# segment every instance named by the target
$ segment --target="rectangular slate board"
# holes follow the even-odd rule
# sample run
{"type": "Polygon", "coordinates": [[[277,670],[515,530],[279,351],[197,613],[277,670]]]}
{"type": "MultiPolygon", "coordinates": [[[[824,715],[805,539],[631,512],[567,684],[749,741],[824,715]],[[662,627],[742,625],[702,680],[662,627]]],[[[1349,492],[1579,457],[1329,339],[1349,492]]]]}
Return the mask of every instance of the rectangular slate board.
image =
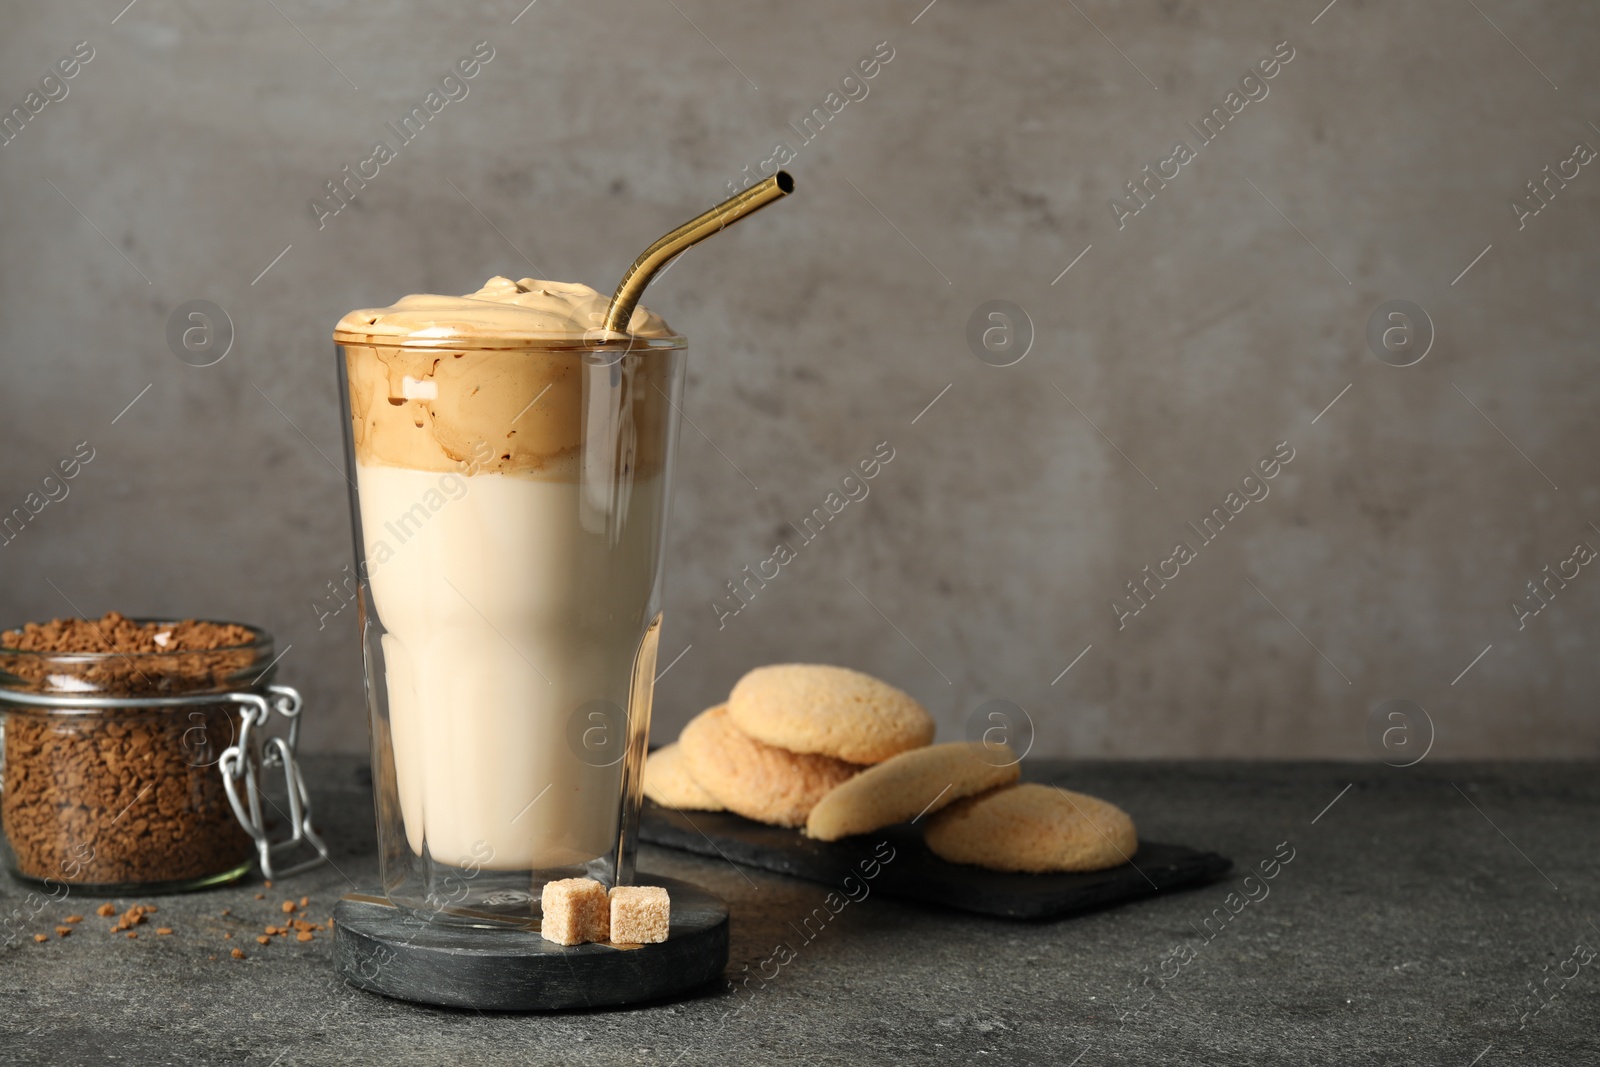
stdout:
{"type": "Polygon", "coordinates": [[[881,864],[871,884],[874,893],[1012,919],[1044,919],[1065,916],[1210,881],[1232,868],[1230,858],[1181,846],[1142,841],[1131,863],[1099,872],[1026,874],[997,872],[941,860],[926,847],[917,828],[905,824],[835,842],[814,841],[797,830],[761,824],[727,812],[688,812],[665,808],[646,799],[640,827],[640,840],[839,887],[849,875],[861,876],[860,863],[872,860],[880,842],[888,841],[895,851],[892,861],[881,864]]]}

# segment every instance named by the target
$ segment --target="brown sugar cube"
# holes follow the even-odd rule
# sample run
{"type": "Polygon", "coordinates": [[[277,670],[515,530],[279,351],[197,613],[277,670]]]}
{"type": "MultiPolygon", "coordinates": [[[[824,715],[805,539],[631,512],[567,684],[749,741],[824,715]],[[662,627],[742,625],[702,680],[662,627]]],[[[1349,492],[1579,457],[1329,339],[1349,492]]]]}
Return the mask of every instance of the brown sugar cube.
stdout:
{"type": "Polygon", "coordinates": [[[234,948],[231,952],[231,956],[232,958],[241,960],[246,958],[245,953],[240,948],[234,948]]]}
{"type": "Polygon", "coordinates": [[[568,878],[546,883],[541,894],[542,914],[541,933],[543,938],[565,946],[607,940],[609,929],[609,910],[606,889],[600,882],[586,878],[568,878]]]}
{"type": "Polygon", "coordinates": [[[114,905],[108,902],[103,904],[96,909],[96,914],[102,917],[111,917],[117,913],[114,905]]]}
{"type": "Polygon", "coordinates": [[[610,890],[609,899],[610,939],[615,943],[631,943],[638,944],[659,943],[667,941],[670,921],[670,901],[668,891],[660,886],[618,886],[610,890]]]}

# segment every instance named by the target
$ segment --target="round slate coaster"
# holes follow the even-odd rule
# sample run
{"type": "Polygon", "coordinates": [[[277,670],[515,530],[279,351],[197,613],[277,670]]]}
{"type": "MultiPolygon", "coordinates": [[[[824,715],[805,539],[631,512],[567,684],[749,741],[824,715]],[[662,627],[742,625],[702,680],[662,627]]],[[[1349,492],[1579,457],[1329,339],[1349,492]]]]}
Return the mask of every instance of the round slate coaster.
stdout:
{"type": "Polygon", "coordinates": [[[565,947],[543,939],[536,929],[454,927],[422,922],[377,895],[351,894],[335,904],[334,957],[337,974],[358,988],[403,1000],[451,1007],[515,1011],[572,1009],[621,1005],[656,999],[687,991],[721,976],[727,964],[729,948],[728,909],[722,900],[700,887],[674,879],[641,874],[639,883],[666,887],[672,900],[668,941],[658,944],[615,946],[608,942],[565,947]]]}

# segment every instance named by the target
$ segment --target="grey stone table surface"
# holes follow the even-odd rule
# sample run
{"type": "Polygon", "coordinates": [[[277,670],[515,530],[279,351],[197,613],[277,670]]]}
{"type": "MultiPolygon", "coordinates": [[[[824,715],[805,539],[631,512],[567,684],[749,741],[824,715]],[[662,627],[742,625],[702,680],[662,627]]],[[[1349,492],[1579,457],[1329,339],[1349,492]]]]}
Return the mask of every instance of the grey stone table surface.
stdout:
{"type": "MultiPolygon", "coordinates": [[[[1590,763],[1424,764],[1406,769],[1341,763],[1028,763],[1028,776],[1104,796],[1129,809],[1147,837],[1221,851],[1235,860],[1234,872],[1211,885],[1062,920],[1022,924],[865,897],[807,936],[799,923],[824,901],[827,887],[645,846],[642,867],[705,885],[730,902],[733,946],[725,983],[663,1004],[559,1014],[503,1015],[419,1007],[358,992],[333,977],[328,936],[257,946],[252,938],[280,918],[282,900],[310,896],[310,916],[324,920],[339,894],[376,883],[376,864],[366,766],[351,758],[311,760],[317,818],[333,848],[332,865],[265,890],[258,878],[200,894],[118,900],[154,904],[171,935],[112,936],[87,897],[49,906],[0,955],[0,1061],[9,1064],[534,1064],[864,1063],[1251,1064],[1580,1064],[1600,1062],[1600,964],[1596,882],[1600,867],[1600,766],[1590,763]],[[49,932],[70,912],[89,917],[66,939],[49,932]],[[1270,879],[1244,876],[1272,859],[1270,879]]],[[[0,877],[4,911],[23,907],[28,886],[0,877]]]]}

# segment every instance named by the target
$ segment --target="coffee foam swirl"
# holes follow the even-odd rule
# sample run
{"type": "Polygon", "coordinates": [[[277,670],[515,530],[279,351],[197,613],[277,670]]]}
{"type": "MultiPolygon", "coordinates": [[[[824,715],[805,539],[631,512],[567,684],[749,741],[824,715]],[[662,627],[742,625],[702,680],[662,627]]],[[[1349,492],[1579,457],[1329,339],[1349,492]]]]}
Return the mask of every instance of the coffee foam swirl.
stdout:
{"type": "Polygon", "coordinates": [[[656,350],[633,351],[611,365],[582,352],[538,349],[438,350],[347,344],[344,348],[349,385],[353,436],[357,462],[422,470],[512,474],[552,481],[577,481],[583,448],[595,449],[599,417],[627,427],[616,458],[638,477],[659,471],[664,458],[674,353],[656,350]],[[597,392],[604,394],[604,416],[595,408],[597,392]]]}
{"type": "MultiPolygon", "coordinates": [[[[623,335],[601,329],[610,299],[585,284],[523,278],[517,281],[497,275],[476,292],[458,297],[427,294],[405,296],[387,308],[356,310],[344,316],[336,326],[334,336],[340,343],[372,342],[424,346],[456,344],[489,347],[512,347],[529,341],[625,339],[623,335]]],[[[629,336],[664,340],[674,335],[665,321],[642,306],[635,309],[629,323],[629,336]]]]}

